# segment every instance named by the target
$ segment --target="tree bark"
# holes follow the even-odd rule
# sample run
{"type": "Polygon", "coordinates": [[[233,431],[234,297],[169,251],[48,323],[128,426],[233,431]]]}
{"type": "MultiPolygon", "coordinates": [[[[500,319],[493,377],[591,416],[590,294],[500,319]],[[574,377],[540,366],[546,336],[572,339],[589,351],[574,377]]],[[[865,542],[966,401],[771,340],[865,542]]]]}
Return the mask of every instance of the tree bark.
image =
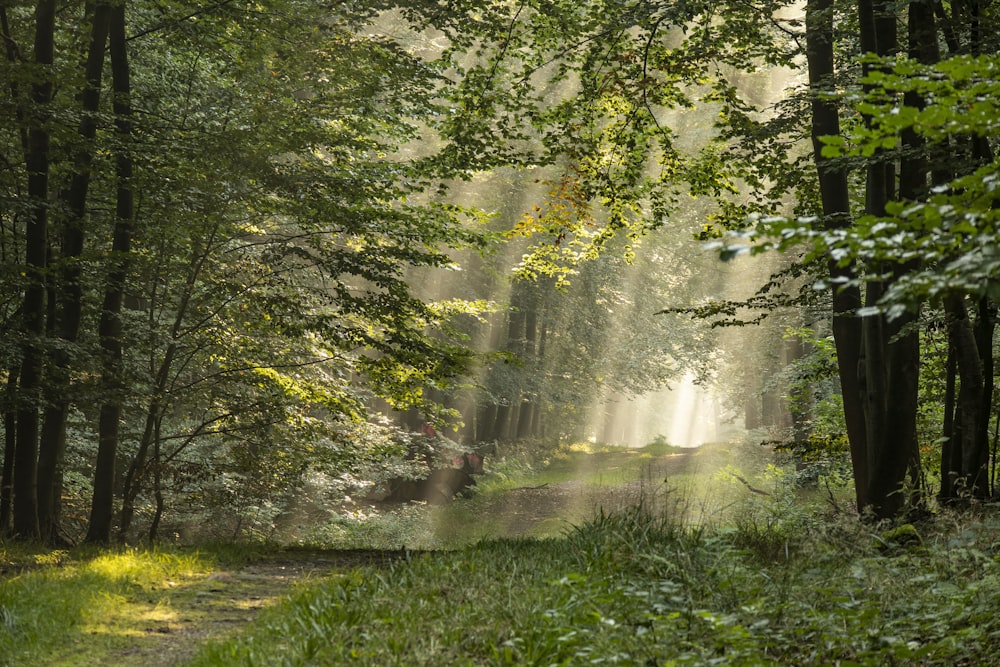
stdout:
{"type": "MultiPolygon", "coordinates": [[[[839,136],[840,124],[837,104],[822,93],[834,91],[834,74],[832,0],[808,0],[806,10],[807,63],[810,88],[813,92],[811,133],[826,229],[837,229],[851,225],[849,192],[845,167],[823,156],[821,136],[839,136]]],[[[864,416],[861,400],[861,360],[862,336],[859,321],[855,314],[861,306],[860,289],[855,285],[841,284],[855,279],[855,266],[830,261],[829,270],[834,283],[832,328],[838,359],[838,370],[844,405],[845,422],[850,445],[857,504],[860,511],[868,505],[869,466],[864,416]]]]}
{"type": "Polygon", "coordinates": [[[118,447],[124,388],[122,364],[122,332],[121,313],[130,261],[132,231],[134,222],[133,160],[131,151],[132,118],[130,70],[127,51],[124,1],[114,7],[109,17],[110,43],[115,131],[119,146],[116,161],[116,220],[114,228],[107,285],[105,290],[98,331],[102,355],[102,403],[99,416],[98,449],[94,480],[94,491],[87,537],[88,542],[105,543],[110,542],[114,507],[115,465],[118,447]]]}
{"type": "Polygon", "coordinates": [[[954,407],[953,428],[947,467],[941,471],[942,479],[949,481],[949,493],[946,498],[952,501],[964,495],[982,499],[988,497],[988,443],[980,437],[982,424],[987,423],[988,418],[982,415],[983,390],[985,383],[982,364],[973,325],[968,316],[965,298],[959,295],[950,295],[945,299],[951,348],[954,352],[959,379],[959,385],[954,407]]]}
{"type": "Polygon", "coordinates": [[[13,480],[16,445],[16,419],[17,415],[14,403],[18,381],[18,368],[9,368],[4,397],[4,453],[2,467],[0,474],[0,539],[11,533],[12,527],[13,480]]]}
{"type": "Polygon", "coordinates": [[[975,462],[973,488],[983,495],[978,496],[984,498],[991,496],[989,466],[989,423],[992,409],[995,384],[994,371],[993,340],[996,323],[996,309],[987,296],[979,300],[977,318],[974,331],[981,367],[983,380],[975,442],[976,454],[972,457],[975,462]]]}
{"type": "Polygon", "coordinates": [[[24,296],[22,310],[24,338],[18,400],[14,469],[13,531],[20,538],[35,539],[40,537],[37,506],[37,466],[39,423],[39,394],[43,376],[46,305],[46,272],[48,252],[48,225],[50,158],[49,107],[54,87],[48,71],[54,61],[55,0],[38,0],[35,13],[34,61],[39,66],[41,79],[32,85],[32,107],[28,117],[26,164],[30,210],[25,231],[25,253],[27,285],[24,296]]]}
{"type": "MultiPolygon", "coordinates": [[[[874,465],[880,455],[879,449],[887,438],[887,417],[886,339],[885,334],[887,326],[884,316],[876,314],[861,317],[863,373],[863,396],[868,466],[874,465]]],[[[897,47],[895,15],[891,7],[885,1],[859,0],[858,8],[861,48],[862,52],[885,56],[894,53],[897,47]]],[[[895,164],[880,150],[869,161],[866,168],[865,213],[874,216],[884,216],[886,205],[895,192],[895,164]]],[[[869,281],[866,285],[864,303],[866,307],[877,307],[884,292],[885,286],[881,281],[869,281]]],[[[862,69],[866,75],[872,68],[866,64],[862,69]]],[[[870,127],[871,119],[866,116],[865,123],[870,127]]],[[[881,267],[873,267],[876,272],[881,273],[881,267]]],[[[881,491],[874,489],[877,496],[881,491]]]]}
{"type": "Polygon", "coordinates": [[[81,323],[83,296],[81,281],[82,270],[79,260],[84,248],[86,210],[92,167],[101,89],[111,9],[107,2],[98,2],[93,12],[90,40],[85,67],[85,82],[80,98],[83,113],[78,130],[80,145],[74,156],[74,170],[69,189],[61,195],[69,214],[62,227],[62,243],[56,281],[58,286],[54,307],[53,329],[62,343],[53,352],[46,392],[49,396],[42,423],[38,463],[38,513],[42,537],[53,542],[58,541],[58,518],[62,487],[61,467],[66,445],[66,423],[70,405],[71,367],[73,363],[71,348],[78,340],[81,323]]]}
{"type": "Polygon", "coordinates": [[[942,427],[942,435],[943,439],[941,451],[940,471],[941,477],[938,498],[944,501],[950,501],[956,497],[955,471],[960,469],[960,456],[956,461],[956,453],[960,453],[955,423],[955,415],[957,376],[956,350],[952,339],[951,326],[949,321],[948,340],[948,348],[945,371],[945,380],[944,411],[942,427]]]}

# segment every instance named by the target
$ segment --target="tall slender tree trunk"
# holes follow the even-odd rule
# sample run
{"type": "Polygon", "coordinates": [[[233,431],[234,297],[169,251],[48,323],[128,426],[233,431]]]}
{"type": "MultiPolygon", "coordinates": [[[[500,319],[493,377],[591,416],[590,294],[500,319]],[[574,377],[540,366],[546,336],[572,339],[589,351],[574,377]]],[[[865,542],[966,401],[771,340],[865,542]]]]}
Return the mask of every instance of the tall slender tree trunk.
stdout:
{"type": "Polygon", "coordinates": [[[132,231],[134,223],[133,158],[131,152],[132,117],[130,71],[127,51],[124,1],[113,8],[109,18],[115,132],[119,146],[116,161],[116,215],[107,285],[105,291],[98,330],[102,354],[102,403],[99,416],[98,449],[94,480],[94,490],[87,541],[101,543],[110,542],[114,506],[115,463],[117,455],[124,388],[122,362],[122,330],[121,313],[130,261],[132,231]]]}
{"type": "Polygon", "coordinates": [[[976,427],[975,452],[971,457],[975,467],[973,475],[973,488],[980,498],[988,498],[991,494],[989,468],[989,424],[992,408],[995,385],[994,370],[993,341],[996,324],[996,312],[995,307],[988,297],[981,297],[978,306],[978,315],[974,330],[983,381],[979,403],[979,422],[976,427]]]}
{"type": "MultiPolygon", "coordinates": [[[[825,224],[828,229],[846,228],[851,225],[850,204],[846,167],[822,156],[822,136],[839,136],[840,124],[837,103],[823,94],[834,91],[833,20],[833,0],[808,0],[806,9],[807,57],[809,84],[813,92],[811,133],[819,180],[825,224]]],[[[861,306],[860,290],[855,286],[841,283],[855,278],[855,266],[830,260],[829,270],[834,283],[832,328],[838,359],[838,369],[844,405],[845,420],[850,446],[858,509],[862,511],[868,504],[868,489],[870,474],[867,440],[861,394],[860,368],[862,343],[862,334],[859,321],[855,314],[861,306]]]]}
{"type": "MultiPolygon", "coordinates": [[[[537,340],[538,332],[538,297],[527,299],[524,305],[524,334],[519,355],[526,367],[538,370],[537,340]]],[[[516,437],[522,439],[531,437],[537,398],[536,385],[537,380],[530,377],[526,386],[522,386],[522,391],[519,402],[519,412],[516,427],[516,437]]]]}
{"type": "MultiPolygon", "coordinates": [[[[887,359],[885,351],[887,323],[881,313],[861,317],[862,345],[862,389],[868,464],[870,469],[879,460],[881,449],[886,440],[888,426],[886,422],[888,381],[886,377],[887,359]]],[[[887,57],[895,52],[898,45],[894,7],[883,0],[859,0],[858,5],[861,51],[887,57]]],[[[874,216],[884,216],[886,205],[895,193],[895,164],[882,152],[878,152],[869,160],[866,170],[865,213],[874,216]]],[[[869,308],[878,306],[886,286],[880,281],[869,281],[866,285],[864,304],[869,308]]],[[[869,483],[876,486],[865,495],[880,497],[879,482],[877,474],[869,483]]],[[[866,75],[872,68],[867,63],[863,68],[866,75]]],[[[864,121],[870,125],[870,120],[867,116],[864,121]]],[[[876,272],[881,272],[878,267],[873,267],[876,272]]]]}
{"type": "Polygon", "coordinates": [[[8,376],[4,392],[4,453],[2,465],[0,472],[0,539],[12,531],[12,516],[14,460],[16,448],[16,422],[17,414],[14,404],[18,381],[18,368],[10,368],[8,372],[8,376]]]}
{"type": "Polygon", "coordinates": [[[27,137],[26,164],[30,209],[25,232],[25,254],[27,283],[22,308],[24,339],[18,397],[17,422],[14,462],[13,532],[20,538],[40,538],[37,504],[37,464],[39,429],[39,394],[43,377],[46,304],[46,271],[48,252],[48,224],[50,159],[49,106],[52,96],[53,86],[48,70],[54,61],[55,0],[39,0],[35,12],[34,62],[39,66],[36,76],[45,77],[32,85],[32,100],[27,137]]]}
{"type": "Polygon", "coordinates": [[[940,500],[947,501],[953,500],[956,496],[956,470],[960,470],[960,449],[955,421],[956,390],[957,384],[957,357],[951,329],[952,323],[948,322],[948,349],[945,370],[945,380],[944,413],[942,427],[943,440],[941,450],[940,471],[941,475],[940,486],[938,496],[940,500]]]}
{"type": "MultiPolygon", "coordinates": [[[[10,535],[13,530],[14,468],[17,445],[17,401],[20,365],[12,361],[7,369],[7,379],[4,391],[3,409],[4,419],[4,450],[2,464],[0,471],[0,538],[10,535]]],[[[28,126],[25,120],[24,107],[20,98],[20,86],[13,80],[8,83],[8,91],[15,104],[14,110],[22,151],[26,159],[28,153],[28,126]]],[[[4,50],[7,62],[12,65],[21,61],[21,57],[16,43],[9,37],[12,33],[6,7],[0,5],[0,31],[4,37],[4,50]]],[[[16,242],[8,245],[8,240],[16,239],[16,223],[12,223],[10,231],[6,230],[6,225],[0,219],[0,257],[5,264],[24,264],[23,259],[19,257],[17,251],[9,252],[8,247],[17,247],[16,242]]]]}
{"type": "MultiPolygon", "coordinates": [[[[896,516],[909,502],[920,499],[907,497],[903,492],[908,487],[917,493],[920,485],[920,465],[916,420],[918,392],[920,345],[917,329],[917,313],[909,312],[888,323],[881,317],[880,338],[873,343],[884,360],[883,368],[871,367],[873,373],[879,373],[881,399],[872,407],[876,410],[868,418],[881,423],[883,438],[874,450],[873,471],[869,496],[876,517],[885,518],[896,516]]],[[[914,0],[909,4],[907,21],[909,57],[929,65],[939,60],[933,1],[914,0]]],[[[928,166],[921,139],[911,129],[902,134],[902,144],[906,150],[900,164],[899,197],[904,200],[920,201],[927,193],[928,166]]],[[[893,266],[890,280],[897,280],[916,269],[915,263],[893,266]]],[[[904,105],[919,108],[923,106],[923,100],[919,93],[909,92],[904,97],[904,105]]],[[[874,352],[874,348],[866,349],[866,353],[874,352]]]]}
{"type": "MultiPolygon", "coordinates": [[[[535,397],[536,403],[532,418],[531,431],[533,437],[542,439],[545,435],[545,423],[543,414],[546,403],[542,394],[535,397]]],[[[547,337],[547,328],[543,317],[538,329],[538,343],[536,353],[536,366],[539,370],[543,368],[545,361],[547,337]]]]}
{"type": "Polygon", "coordinates": [[[950,345],[960,380],[951,421],[953,425],[948,441],[949,456],[942,470],[942,485],[947,480],[948,486],[942,488],[944,499],[953,500],[965,494],[978,498],[986,498],[988,494],[988,443],[981,435],[981,426],[988,422],[988,416],[982,414],[985,379],[973,324],[970,320],[964,297],[950,294],[945,300],[945,307],[948,314],[948,326],[950,345]]]}
{"type": "Polygon", "coordinates": [[[53,350],[46,390],[47,398],[42,422],[38,463],[38,515],[42,536],[51,541],[58,541],[58,517],[62,488],[61,466],[65,450],[67,417],[71,403],[69,387],[73,362],[71,348],[78,340],[81,323],[83,295],[80,259],[84,248],[86,211],[93,159],[105,55],[107,45],[110,8],[108,2],[98,2],[91,18],[91,35],[85,67],[85,83],[80,98],[83,112],[79,127],[80,145],[74,156],[74,171],[69,189],[61,195],[69,215],[62,226],[62,240],[54,307],[53,330],[62,343],[53,350]]]}

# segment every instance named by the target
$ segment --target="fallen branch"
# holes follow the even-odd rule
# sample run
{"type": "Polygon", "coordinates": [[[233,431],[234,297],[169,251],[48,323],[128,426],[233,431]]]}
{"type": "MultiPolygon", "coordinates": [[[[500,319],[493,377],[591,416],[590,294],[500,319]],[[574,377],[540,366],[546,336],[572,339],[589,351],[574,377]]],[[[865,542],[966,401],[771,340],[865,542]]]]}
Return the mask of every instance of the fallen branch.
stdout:
{"type": "Polygon", "coordinates": [[[731,475],[743,484],[752,492],[761,495],[770,497],[771,495],[769,492],[756,488],[749,483],[744,477],[734,472],[730,471],[731,475]]]}

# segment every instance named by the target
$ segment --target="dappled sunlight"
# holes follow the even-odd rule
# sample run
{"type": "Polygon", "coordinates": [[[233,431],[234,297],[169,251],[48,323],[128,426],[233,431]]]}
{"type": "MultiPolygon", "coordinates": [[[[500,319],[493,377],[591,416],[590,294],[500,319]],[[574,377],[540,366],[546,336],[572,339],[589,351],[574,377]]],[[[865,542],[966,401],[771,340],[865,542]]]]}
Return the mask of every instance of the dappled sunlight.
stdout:
{"type": "Polygon", "coordinates": [[[487,537],[548,537],[561,535],[601,514],[627,512],[639,505],[686,525],[716,523],[749,493],[733,477],[719,472],[728,466],[755,481],[760,462],[749,459],[738,468],[734,463],[742,456],[739,441],[684,448],[653,444],[643,448],[628,448],[580,443],[563,447],[545,465],[517,480],[516,485],[492,485],[484,481],[483,492],[468,500],[459,500],[447,506],[426,508],[435,525],[435,536],[443,545],[456,546],[487,537]]]}
{"type": "Polygon", "coordinates": [[[119,596],[108,596],[107,598],[89,606],[85,614],[80,629],[87,634],[134,638],[145,637],[151,632],[164,634],[176,631],[181,627],[182,617],[167,603],[145,603],[119,596]]]}

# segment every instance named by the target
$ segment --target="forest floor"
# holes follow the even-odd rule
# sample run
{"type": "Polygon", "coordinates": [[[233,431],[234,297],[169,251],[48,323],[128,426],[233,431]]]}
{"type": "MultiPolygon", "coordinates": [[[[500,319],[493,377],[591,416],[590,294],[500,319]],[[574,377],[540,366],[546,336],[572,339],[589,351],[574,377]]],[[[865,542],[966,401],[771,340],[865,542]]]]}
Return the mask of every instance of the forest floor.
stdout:
{"type": "Polygon", "coordinates": [[[187,583],[181,591],[171,590],[168,603],[154,603],[155,590],[144,600],[136,600],[132,626],[127,631],[128,640],[109,642],[107,650],[95,655],[88,650],[82,652],[75,650],[49,664],[69,666],[98,664],[139,665],[146,667],[163,667],[185,664],[206,641],[224,638],[238,631],[256,619],[260,611],[282,600],[301,588],[363,565],[386,564],[403,555],[399,552],[348,550],[290,550],[267,555],[250,563],[222,568],[187,583]]]}
{"type": "MultiPolygon", "coordinates": [[[[332,550],[291,548],[262,554],[248,563],[222,568],[170,589],[148,592],[136,600],[134,622],[126,624],[127,641],[115,640],[96,656],[89,650],[72,651],[48,664],[68,666],[102,663],[153,667],[183,665],[206,641],[224,639],[253,621],[261,611],[299,590],[330,577],[342,576],[359,566],[385,566],[414,554],[403,550],[332,550]]],[[[576,478],[520,486],[497,492],[481,494],[468,501],[461,500],[446,508],[428,508],[437,511],[465,513],[470,510],[481,519],[485,537],[512,537],[535,536],[558,533],[602,510],[613,511],[650,492],[653,476],[659,484],[691,470],[692,452],[644,458],[641,477],[633,455],[626,452],[599,456],[599,472],[588,475],[580,472],[576,478]]]]}
{"type": "Polygon", "coordinates": [[[629,664],[825,664],[1000,665],[996,600],[1000,592],[1000,519],[991,507],[958,512],[944,509],[920,522],[889,528],[859,522],[849,503],[850,489],[836,484],[804,485],[805,478],[767,448],[750,444],[706,446],[694,451],[574,451],[533,467],[499,459],[472,498],[442,506],[357,507],[357,515],[386,522],[369,534],[363,522],[353,542],[303,542],[341,547],[381,544],[396,548],[366,549],[224,545],[214,547],[11,552],[0,542],[0,666],[120,664],[126,666],[321,664],[379,667],[388,664],[508,665],[598,662],[629,664]]]}
{"type": "MultiPolygon", "coordinates": [[[[422,552],[401,549],[328,549],[291,547],[252,551],[244,557],[201,558],[200,565],[113,588],[100,589],[98,605],[87,603],[78,628],[56,654],[49,653],[25,664],[64,666],[103,664],[140,665],[151,667],[182,665],[188,662],[206,642],[224,639],[241,631],[258,617],[261,611],[306,588],[331,578],[349,576],[362,566],[389,567],[395,562],[422,552]]],[[[478,495],[443,507],[406,508],[420,510],[424,523],[436,526],[435,545],[459,547],[482,539],[556,536],[603,511],[611,512],[657,496],[662,501],[665,489],[683,487],[696,467],[703,474],[707,457],[701,452],[640,452],[634,449],[574,455],[549,467],[543,473],[507,481],[499,487],[485,480],[478,495]]],[[[31,566],[0,569],[0,579],[38,568],[31,566]]]]}

